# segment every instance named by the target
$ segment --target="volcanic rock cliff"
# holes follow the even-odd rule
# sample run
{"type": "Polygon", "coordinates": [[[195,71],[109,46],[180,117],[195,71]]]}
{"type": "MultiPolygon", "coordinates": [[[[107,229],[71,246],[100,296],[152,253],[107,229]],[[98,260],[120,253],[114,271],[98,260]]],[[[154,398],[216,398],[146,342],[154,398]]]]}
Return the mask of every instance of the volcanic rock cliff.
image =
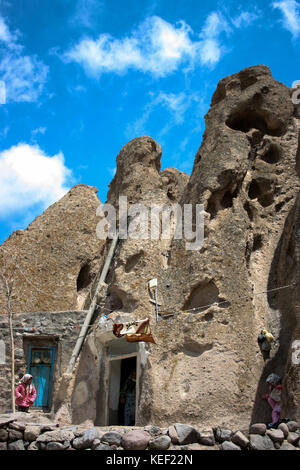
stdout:
{"type": "MultiPolygon", "coordinates": [[[[270,411],[260,397],[268,373],[275,372],[284,377],[284,413],[299,420],[299,371],[292,361],[292,346],[299,336],[299,174],[299,138],[300,120],[291,98],[291,89],[273,79],[269,69],[263,65],[248,68],[220,81],[212,99],[211,108],[205,117],[206,127],[202,144],[196,155],[191,177],[173,168],[160,170],[161,147],[151,137],[140,137],[129,142],[117,156],[117,171],[109,189],[107,203],[119,208],[119,196],[127,196],[127,204],[140,203],[147,207],[152,205],[185,204],[203,204],[205,220],[203,247],[197,250],[187,250],[186,239],[123,239],[119,242],[106,283],[108,292],[102,302],[112,321],[125,321],[150,317],[155,344],[143,344],[143,357],[139,380],[137,423],[162,425],[172,422],[201,423],[208,426],[218,424],[242,426],[269,418],[270,411]],[[263,327],[271,330],[276,339],[269,361],[264,361],[257,343],[257,335],[263,327]],[[158,306],[164,316],[156,324],[154,304],[148,289],[148,280],[158,278],[158,306]]],[[[30,265],[34,284],[47,289],[48,295],[40,298],[37,308],[52,309],[68,309],[89,304],[88,290],[109,244],[98,240],[95,235],[97,197],[90,188],[84,188],[88,204],[83,208],[79,198],[73,210],[81,224],[68,224],[64,210],[68,195],[49,209],[22,234],[14,234],[2,245],[16,250],[23,270],[30,265]],[[61,237],[51,253],[53,267],[59,278],[40,264],[51,251],[47,235],[57,223],[56,217],[60,217],[61,237]],[[78,278],[87,290],[82,298],[78,298],[78,278]],[[37,225],[44,244],[36,237],[29,236],[37,225]],[[50,220],[47,215],[51,209],[55,217],[50,220]],[[21,248],[19,240],[29,237],[21,248]],[[74,243],[68,244],[66,234],[74,243]],[[87,223],[85,230],[81,218],[87,223]]],[[[99,385],[105,374],[101,365],[102,343],[96,328],[90,332],[80,357],[73,395],[70,399],[74,422],[81,422],[86,419],[97,420],[99,385]]],[[[34,311],[35,293],[23,282],[22,287],[30,301],[27,305],[19,299],[18,309],[34,311]]]]}
{"type": "MultiPolygon", "coordinates": [[[[99,256],[103,243],[95,237],[97,221],[96,210],[100,203],[97,194],[97,188],[84,185],[77,185],[72,188],[62,199],[48,208],[42,215],[38,217],[24,230],[16,230],[0,247],[0,269],[8,279],[13,271],[13,294],[12,310],[17,313],[24,312],[58,311],[78,309],[83,307],[87,296],[89,284],[99,269],[99,256]]],[[[4,291],[0,289],[0,313],[6,313],[7,298],[4,291]]]]}

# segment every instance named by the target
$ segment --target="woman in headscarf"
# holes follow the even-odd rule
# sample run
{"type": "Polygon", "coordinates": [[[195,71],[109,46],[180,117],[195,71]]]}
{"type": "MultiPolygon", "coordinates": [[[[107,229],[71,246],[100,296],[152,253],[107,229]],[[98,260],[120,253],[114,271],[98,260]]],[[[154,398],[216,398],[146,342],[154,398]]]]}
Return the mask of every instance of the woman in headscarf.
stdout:
{"type": "Polygon", "coordinates": [[[32,383],[32,375],[26,373],[19,382],[17,387],[15,391],[16,397],[16,403],[18,406],[18,411],[28,412],[31,405],[32,407],[37,395],[34,385],[32,383]]]}

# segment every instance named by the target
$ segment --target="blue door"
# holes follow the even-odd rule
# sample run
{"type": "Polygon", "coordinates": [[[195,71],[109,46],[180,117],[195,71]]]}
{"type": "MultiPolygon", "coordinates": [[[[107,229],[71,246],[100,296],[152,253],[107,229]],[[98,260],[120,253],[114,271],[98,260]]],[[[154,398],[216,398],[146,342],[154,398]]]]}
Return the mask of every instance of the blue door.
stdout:
{"type": "Polygon", "coordinates": [[[53,371],[55,352],[55,347],[39,347],[41,348],[30,347],[29,354],[29,358],[28,371],[33,377],[32,381],[35,387],[37,392],[37,396],[33,406],[34,408],[38,408],[45,407],[49,408],[51,404],[52,381],[53,377],[53,371]]]}

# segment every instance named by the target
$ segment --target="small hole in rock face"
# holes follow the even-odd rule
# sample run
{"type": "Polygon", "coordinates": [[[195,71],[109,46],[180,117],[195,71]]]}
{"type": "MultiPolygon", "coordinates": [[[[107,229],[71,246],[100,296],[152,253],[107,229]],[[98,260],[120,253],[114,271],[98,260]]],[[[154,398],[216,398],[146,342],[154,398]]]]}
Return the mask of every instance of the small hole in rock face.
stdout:
{"type": "Polygon", "coordinates": [[[239,74],[240,83],[241,87],[241,90],[243,90],[249,87],[257,82],[257,77],[254,75],[249,74],[247,71],[241,71],[239,74]]]}
{"type": "Polygon", "coordinates": [[[198,307],[201,308],[219,301],[219,291],[217,287],[213,281],[208,282],[210,283],[203,284],[201,283],[194,287],[191,292],[188,298],[183,307],[183,310],[193,309],[198,307]]]}
{"type": "Polygon", "coordinates": [[[168,198],[173,201],[177,200],[176,199],[176,198],[173,193],[171,189],[168,189],[167,194],[168,198]]]}
{"type": "Polygon", "coordinates": [[[256,180],[252,180],[251,184],[250,185],[248,194],[250,198],[250,199],[255,200],[253,199],[258,199],[258,201],[263,207],[267,207],[273,204],[274,200],[274,198],[270,181],[266,180],[259,180],[259,182],[256,180]]]}
{"type": "Polygon", "coordinates": [[[281,149],[279,145],[275,144],[271,144],[265,154],[261,157],[263,161],[270,164],[274,164],[280,161],[281,157],[281,149]]]}
{"type": "Polygon", "coordinates": [[[229,191],[226,192],[223,197],[221,202],[221,206],[225,209],[225,208],[229,208],[233,207],[233,199],[235,199],[237,197],[238,193],[238,189],[237,189],[232,193],[229,191]]]}
{"type": "Polygon", "coordinates": [[[91,282],[90,267],[88,263],[86,263],[81,269],[78,275],[77,280],[77,291],[79,291],[87,287],[90,283],[91,282]]]}
{"type": "Polygon", "coordinates": [[[260,194],[260,189],[258,184],[257,184],[255,180],[253,180],[250,185],[248,194],[250,198],[251,199],[255,199],[259,197],[261,193],[260,194]]]}
{"type": "Polygon", "coordinates": [[[254,236],[253,245],[253,251],[256,251],[262,248],[263,246],[263,238],[261,234],[257,234],[254,236]]]}
{"type": "Polygon", "coordinates": [[[144,253],[145,252],[141,251],[140,252],[131,256],[130,256],[126,262],[125,268],[125,272],[128,273],[132,271],[136,266],[139,262],[142,257],[143,257],[144,253]]]}
{"type": "Polygon", "coordinates": [[[211,220],[215,218],[219,210],[227,209],[233,207],[233,201],[238,195],[238,188],[236,188],[234,192],[232,192],[233,188],[230,189],[218,191],[214,193],[210,196],[206,210],[211,216],[211,220]]]}
{"type": "Polygon", "coordinates": [[[212,220],[213,219],[216,217],[217,211],[215,202],[211,199],[213,198],[211,197],[208,202],[208,203],[206,211],[207,212],[210,214],[212,220]]]}
{"type": "Polygon", "coordinates": [[[116,292],[111,292],[110,295],[110,308],[113,310],[121,310],[123,306],[123,304],[122,300],[116,292]]]}
{"type": "Polygon", "coordinates": [[[275,210],[276,212],[280,212],[280,211],[284,205],[285,205],[286,201],[283,201],[281,202],[277,204],[276,203],[275,210]]]}
{"type": "Polygon", "coordinates": [[[285,128],[283,124],[277,118],[273,116],[269,116],[264,112],[251,108],[244,107],[233,111],[227,120],[226,125],[232,129],[246,133],[248,133],[251,129],[255,129],[259,130],[264,134],[279,136],[285,133],[285,128]]]}

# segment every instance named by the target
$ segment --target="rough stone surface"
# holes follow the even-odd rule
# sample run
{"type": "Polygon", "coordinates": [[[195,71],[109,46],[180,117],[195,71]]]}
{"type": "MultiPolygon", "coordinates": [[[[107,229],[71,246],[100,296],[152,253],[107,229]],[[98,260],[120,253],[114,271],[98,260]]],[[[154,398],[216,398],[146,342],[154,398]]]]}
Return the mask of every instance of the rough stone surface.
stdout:
{"type": "Polygon", "coordinates": [[[111,450],[110,446],[106,444],[101,444],[97,446],[94,450],[111,450]]]}
{"type": "Polygon", "coordinates": [[[85,449],[89,447],[91,447],[92,444],[95,439],[99,439],[100,437],[99,431],[94,427],[89,429],[85,431],[81,437],[78,437],[73,440],[73,447],[77,449],[85,449]]]}
{"type": "Polygon", "coordinates": [[[23,440],[19,440],[9,443],[8,444],[8,450],[23,450],[24,452],[25,448],[24,445],[23,440]]]}
{"type": "Polygon", "coordinates": [[[148,445],[151,438],[150,434],[144,431],[137,430],[135,431],[130,431],[122,437],[121,446],[126,450],[145,450],[148,445]]]}
{"type": "Polygon", "coordinates": [[[264,435],[266,432],[267,428],[265,424],[263,423],[258,423],[251,425],[250,430],[250,434],[255,434],[264,435]]]}
{"type": "Polygon", "coordinates": [[[294,432],[289,432],[289,433],[286,439],[288,443],[295,445],[299,442],[300,436],[298,433],[294,432]]]}
{"type": "MultiPolygon", "coordinates": [[[[81,294],[75,286],[81,269],[86,266],[91,283],[96,266],[90,263],[99,253],[102,243],[96,237],[96,227],[97,223],[96,210],[100,203],[96,188],[84,185],[76,185],[64,197],[50,207],[30,224],[27,229],[14,232],[0,247],[1,258],[0,267],[7,262],[12,263],[16,256],[18,268],[15,274],[14,291],[14,312],[61,311],[82,308],[87,292],[80,298],[81,294]],[[21,272],[27,277],[36,289],[28,289],[28,284],[21,272]],[[26,290],[27,296],[22,294],[26,290]]],[[[0,310],[5,311],[5,298],[0,296],[0,310]]],[[[88,287],[84,284],[83,289],[88,287]]]]}
{"type": "MultiPolygon", "coordinates": [[[[270,450],[285,448],[298,449],[299,434],[290,432],[290,441],[286,440],[282,441],[283,431],[274,429],[270,430],[263,436],[256,434],[250,435],[250,444],[243,431],[237,431],[231,435],[231,439],[216,443],[214,439],[213,430],[209,429],[199,431],[192,426],[187,426],[197,432],[199,437],[203,436],[208,440],[205,445],[201,442],[183,443],[172,444],[171,438],[167,433],[167,429],[155,430],[156,434],[151,434],[140,427],[127,427],[111,426],[101,427],[69,426],[58,428],[54,424],[55,430],[41,433],[42,425],[35,423],[40,433],[35,441],[21,439],[11,442],[7,440],[0,443],[0,450],[37,450],[41,451],[58,450],[148,450],[156,451],[211,450],[270,450]]],[[[185,440],[188,435],[191,440],[191,430],[182,428],[179,433],[185,434],[185,440]]],[[[218,430],[223,430],[223,437],[229,437],[228,430],[219,426],[218,430]]],[[[34,426],[33,422],[27,425],[26,429],[34,426]]],[[[180,427],[177,422],[173,427],[180,427]]],[[[16,430],[9,430],[15,432],[21,432],[16,430]]]]}
{"type": "Polygon", "coordinates": [[[222,443],[222,442],[226,441],[230,441],[233,433],[232,431],[227,429],[221,428],[217,428],[215,432],[215,436],[217,441],[222,443]]]}
{"type": "Polygon", "coordinates": [[[243,448],[246,448],[249,444],[249,440],[241,431],[237,431],[232,437],[231,439],[233,443],[243,448]]]}
{"type": "Polygon", "coordinates": [[[32,442],[31,442],[28,447],[27,450],[31,450],[34,451],[39,450],[38,443],[37,445],[36,441],[32,442]]]}
{"type": "Polygon", "coordinates": [[[0,429],[0,442],[6,441],[8,438],[8,434],[7,430],[3,429],[0,429]]]}
{"type": "Polygon", "coordinates": [[[288,427],[286,423],[281,423],[278,427],[278,429],[282,430],[283,433],[285,438],[288,436],[289,431],[288,427]]]}
{"type": "Polygon", "coordinates": [[[36,440],[39,435],[41,432],[40,428],[37,426],[26,426],[26,428],[24,432],[24,439],[31,442],[36,440]]]}
{"type": "Polygon", "coordinates": [[[149,444],[149,448],[155,450],[167,450],[169,447],[171,443],[171,439],[170,437],[165,435],[166,436],[160,436],[150,440],[149,444]]]}
{"type": "Polygon", "coordinates": [[[120,433],[111,431],[113,432],[108,432],[104,434],[101,438],[101,441],[105,443],[107,443],[111,445],[115,444],[116,445],[120,445],[122,437],[120,433]]]}
{"type": "Polygon", "coordinates": [[[74,435],[72,431],[60,429],[55,431],[50,431],[40,434],[36,440],[38,443],[43,442],[41,443],[56,442],[61,442],[74,439],[74,435]]]}
{"type": "Polygon", "coordinates": [[[23,439],[23,432],[15,430],[9,430],[9,439],[10,443],[12,441],[17,441],[23,439]]]}
{"type": "Polygon", "coordinates": [[[199,443],[203,445],[210,446],[214,446],[215,444],[215,439],[214,435],[213,430],[201,430],[199,438],[199,443]]]}
{"type": "Polygon", "coordinates": [[[151,425],[147,426],[146,427],[145,425],[144,430],[152,435],[157,435],[161,433],[162,431],[159,427],[151,425]]]}
{"type": "Polygon", "coordinates": [[[199,441],[199,433],[194,427],[184,424],[180,423],[176,423],[175,426],[176,431],[178,438],[178,444],[181,445],[196,443],[199,441]]]}
{"type": "Polygon", "coordinates": [[[290,432],[296,432],[299,428],[298,423],[294,421],[291,421],[287,423],[287,426],[290,432]]]}
{"type": "Polygon", "coordinates": [[[276,430],[267,430],[266,434],[270,437],[273,442],[277,442],[282,443],[284,440],[284,435],[283,431],[279,429],[274,429],[276,430]]]}
{"type": "Polygon", "coordinates": [[[266,436],[262,436],[258,434],[250,434],[249,439],[250,437],[250,444],[252,449],[255,450],[274,450],[274,445],[272,441],[269,436],[265,435],[266,436]]]}
{"type": "Polygon", "coordinates": [[[179,440],[178,441],[178,436],[176,431],[175,426],[171,425],[173,426],[169,426],[168,431],[169,437],[170,437],[173,444],[178,444],[179,440]]]}
{"type": "Polygon", "coordinates": [[[0,442],[0,451],[3,450],[7,450],[7,442],[0,442]]]}
{"type": "Polygon", "coordinates": [[[232,442],[228,441],[224,441],[221,445],[221,450],[232,450],[237,451],[242,449],[237,445],[232,442]]]}
{"type": "Polygon", "coordinates": [[[181,446],[174,446],[169,448],[169,450],[175,451],[186,450],[196,451],[199,450],[220,450],[215,447],[214,448],[205,446],[198,443],[194,443],[190,444],[181,446]]]}
{"type": "Polygon", "coordinates": [[[291,444],[286,441],[284,441],[281,446],[280,449],[281,450],[289,451],[292,450],[297,450],[297,448],[291,444]]]}
{"type": "Polygon", "coordinates": [[[65,448],[64,444],[63,444],[59,442],[49,442],[48,444],[47,442],[46,450],[65,450],[65,448]]]}
{"type": "Polygon", "coordinates": [[[26,424],[22,422],[15,421],[9,424],[9,428],[12,429],[19,431],[24,431],[26,427],[26,424]]]}

